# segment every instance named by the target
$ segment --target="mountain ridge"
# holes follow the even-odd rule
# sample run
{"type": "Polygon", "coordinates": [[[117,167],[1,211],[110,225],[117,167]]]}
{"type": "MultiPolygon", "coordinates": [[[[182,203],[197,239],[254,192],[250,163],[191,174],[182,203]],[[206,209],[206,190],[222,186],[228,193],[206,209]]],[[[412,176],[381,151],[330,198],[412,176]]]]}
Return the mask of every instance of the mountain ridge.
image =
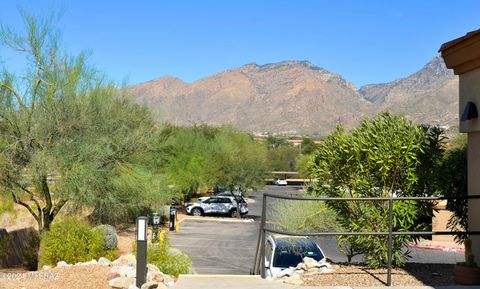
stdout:
{"type": "Polygon", "coordinates": [[[219,72],[190,83],[185,82],[180,78],[168,76],[158,78],[129,87],[131,93],[137,103],[150,107],[157,114],[160,121],[168,121],[184,125],[203,123],[214,125],[232,125],[248,131],[256,132],[267,131],[281,133],[290,132],[327,134],[336,124],[342,124],[348,127],[356,126],[362,118],[386,110],[404,114],[414,121],[431,123],[451,126],[456,124],[458,101],[458,79],[445,66],[442,59],[436,56],[422,68],[408,76],[387,83],[369,84],[358,88],[340,75],[329,71],[306,60],[292,60],[263,64],[251,63],[219,72]],[[449,106],[446,113],[445,109],[445,105],[449,106]]]}

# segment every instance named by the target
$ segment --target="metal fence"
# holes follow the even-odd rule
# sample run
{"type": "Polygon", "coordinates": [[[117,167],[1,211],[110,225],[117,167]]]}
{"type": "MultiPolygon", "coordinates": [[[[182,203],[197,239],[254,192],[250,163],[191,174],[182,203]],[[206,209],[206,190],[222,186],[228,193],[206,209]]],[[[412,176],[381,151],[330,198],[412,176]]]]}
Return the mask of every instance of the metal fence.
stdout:
{"type": "Polygon", "coordinates": [[[257,275],[259,274],[265,279],[265,233],[279,234],[289,236],[388,236],[387,271],[387,286],[392,286],[392,280],[391,276],[392,266],[392,250],[393,236],[400,235],[480,235],[480,231],[465,231],[461,232],[443,231],[427,231],[417,232],[393,231],[392,225],[393,205],[394,201],[410,201],[408,200],[425,201],[458,200],[480,199],[480,195],[457,197],[370,197],[348,198],[312,197],[302,197],[282,195],[267,193],[263,193],[262,213],[255,257],[255,261],[252,273],[257,275]],[[361,202],[370,201],[377,202],[379,201],[388,202],[388,232],[316,232],[312,233],[300,232],[289,232],[266,227],[267,203],[268,198],[279,199],[294,201],[346,201],[361,202]]]}

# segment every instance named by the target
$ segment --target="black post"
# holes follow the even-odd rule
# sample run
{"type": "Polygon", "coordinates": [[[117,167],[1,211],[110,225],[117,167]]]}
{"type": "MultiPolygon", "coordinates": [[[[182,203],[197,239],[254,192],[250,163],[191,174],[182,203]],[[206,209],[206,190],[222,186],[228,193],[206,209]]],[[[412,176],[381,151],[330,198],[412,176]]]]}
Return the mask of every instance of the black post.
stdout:
{"type": "Polygon", "coordinates": [[[392,233],[393,227],[392,223],[393,205],[393,198],[391,194],[390,195],[388,206],[389,211],[388,214],[388,263],[387,282],[387,286],[391,286],[392,282],[391,278],[392,262],[392,233]]]}
{"type": "Polygon", "coordinates": [[[265,275],[265,233],[266,213],[266,204],[267,198],[264,192],[263,197],[262,211],[261,226],[261,232],[260,257],[261,255],[260,260],[261,277],[263,278],[267,277],[265,275]]]}
{"type": "Polygon", "coordinates": [[[139,289],[146,281],[147,267],[147,237],[148,217],[141,216],[137,218],[137,230],[136,239],[137,245],[136,268],[136,285],[139,289]]]}

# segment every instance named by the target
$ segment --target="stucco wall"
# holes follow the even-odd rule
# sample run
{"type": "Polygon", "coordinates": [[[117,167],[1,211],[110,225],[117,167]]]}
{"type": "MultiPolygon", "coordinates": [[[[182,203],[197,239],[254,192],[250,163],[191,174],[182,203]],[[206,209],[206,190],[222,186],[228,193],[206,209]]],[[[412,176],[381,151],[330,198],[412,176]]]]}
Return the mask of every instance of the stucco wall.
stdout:
{"type": "MultiPolygon", "coordinates": [[[[469,195],[480,195],[480,132],[472,132],[468,134],[468,189],[469,195]]],[[[480,231],[480,199],[469,200],[468,212],[469,214],[469,231],[480,231]]],[[[473,253],[474,253],[477,264],[480,264],[480,234],[475,236],[471,236],[473,253]]],[[[478,81],[480,84],[480,73],[479,75],[478,81]]]]}

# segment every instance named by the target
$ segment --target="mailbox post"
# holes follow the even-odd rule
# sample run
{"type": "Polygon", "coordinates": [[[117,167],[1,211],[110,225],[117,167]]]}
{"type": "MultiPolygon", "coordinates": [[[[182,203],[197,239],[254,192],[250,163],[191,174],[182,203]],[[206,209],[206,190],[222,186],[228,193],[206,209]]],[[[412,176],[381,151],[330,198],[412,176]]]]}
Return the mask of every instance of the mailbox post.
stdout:
{"type": "Polygon", "coordinates": [[[176,209],[172,206],[170,209],[170,213],[169,230],[171,231],[175,231],[176,229],[176,223],[175,225],[176,219],[176,213],[177,215],[176,209]]]}
{"type": "Polygon", "coordinates": [[[159,241],[159,233],[160,217],[157,212],[153,214],[152,223],[152,243],[158,243],[159,241]]]}
{"type": "Polygon", "coordinates": [[[137,244],[136,281],[136,285],[139,289],[146,281],[147,266],[147,233],[148,217],[141,216],[137,218],[137,229],[136,240],[137,244]]]}

